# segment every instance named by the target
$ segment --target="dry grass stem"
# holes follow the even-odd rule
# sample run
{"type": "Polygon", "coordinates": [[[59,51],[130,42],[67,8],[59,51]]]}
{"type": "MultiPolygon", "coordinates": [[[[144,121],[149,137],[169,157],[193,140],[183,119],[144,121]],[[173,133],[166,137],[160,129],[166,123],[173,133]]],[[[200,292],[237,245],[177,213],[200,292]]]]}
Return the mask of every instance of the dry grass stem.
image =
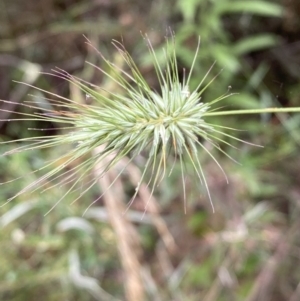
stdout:
{"type": "Polygon", "coordinates": [[[124,273],[124,284],[126,297],[128,301],[139,301],[144,300],[144,287],[141,274],[142,267],[140,261],[142,253],[138,234],[135,227],[128,221],[124,213],[126,209],[124,202],[124,198],[125,196],[122,183],[120,179],[115,180],[114,189],[108,189],[116,177],[116,172],[115,170],[116,166],[106,173],[105,176],[99,176],[99,171],[101,174],[101,168],[95,167],[95,173],[99,180],[98,181],[103,191],[107,191],[103,197],[105,205],[106,206],[110,222],[115,234],[120,258],[124,273]]]}

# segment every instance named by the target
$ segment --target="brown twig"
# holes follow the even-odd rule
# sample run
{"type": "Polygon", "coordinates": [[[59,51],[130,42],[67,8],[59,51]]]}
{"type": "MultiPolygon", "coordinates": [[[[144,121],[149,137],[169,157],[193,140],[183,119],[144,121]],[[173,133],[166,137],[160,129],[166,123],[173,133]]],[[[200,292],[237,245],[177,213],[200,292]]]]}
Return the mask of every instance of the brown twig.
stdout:
{"type": "Polygon", "coordinates": [[[103,197],[108,213],[110,221],[116,236],[117,237],[118,249],[122,266],[124,270],[124,284],[126,297],[128,301],[140,301],[144,300],[144,288],[141,275],[142,268],[139,260],[141,256],[142,252],[139,239],[138,234],[134,227],[127,219],[124,213],[126,208],[123,200],[124,194],[123,186],[121,180],[117,179],[114,184],[113,188],[108,189],[108,188],[117,176],[116,168],[112,168],[103,176],[101,176],[101,169],[96,166],[94,170],[96,175],[99,179],[99,183],[103,191],[107,191],[103,197]]]}

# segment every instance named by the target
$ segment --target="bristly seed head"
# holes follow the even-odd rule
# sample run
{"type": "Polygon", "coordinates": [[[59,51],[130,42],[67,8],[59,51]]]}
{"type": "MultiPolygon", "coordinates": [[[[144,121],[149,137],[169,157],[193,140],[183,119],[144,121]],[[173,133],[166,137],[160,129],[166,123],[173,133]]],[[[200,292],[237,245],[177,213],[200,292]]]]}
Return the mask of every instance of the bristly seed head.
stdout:
{"type": "MultiPolygon", "coordinates": [[[[38,148],[57,147],[67,144],[71,146],[69,152],[52,162],[54,169],[26,187],[6,202],[8,202],[26,191],[45,188],[47,182],[52,181],[60,185],[72,183],[66,194],[55,204],[51,210],[69,193],[76,190],[76,186],[79,182],[84,183],[85,187],[78,198],[96,184],[99,178],[105,174],[109,169],[127,155],[130,159],[130,163],[146,149],[148,156],[142,176],[131,202],[137,196],[141,184],[149,171],[150,175],[149,183],[152,188],[151,195],[166,173],[166,169],[172,170],[167,162],[171,156],[180,162],[182,176],[184,200],[185,200],[185,172],[184,168],[186,160],[190,161],[200,181],[205,187],[211,202],[208,186],[198,156],[199,149],[205,151],[223,171],[218,162],[200,140],[206,140],[223,153],[217,142],[229,143],[221,139],[218,134],[229,128],[209,124],[204,118],[212,106],[231,95],[227,93],[212,101],[203,103],[201,99],[203,92],[212,82],[214,78],[202,88],[210,69],[194,91],[189,91],[189,83],[200,45],[199,41],[195,56],[188,76],[181,81],[179,77],[175,49],[175,38],[169,39],[164,53],[166,62],[165,70],[161,68],[151,44],[146,36],[147,43],[152,57],[161,91],[159,93],[150,88],[132,59],[125,49],[123,45],[116,41],[112,43],[117,49],[126,63],[129,71],[121,69],[110,62],[99,53],[108,68],[108,71],[91,64],[114,82],[123,92],[105,91],[100,88],[75,77],[60,69],[56,69],[52,75],[65,79],[82,90],[86,96],[94,100],[95,105],[85,105],[35,87],[34,88],[54,97],[51,102],[55,110],[47,110],[43,113],[26,114],[30,120],[36,120],[69,125],[70,131],[64,134],[27,139],[30,143],[22,146],[6,154],[38,148]],[[93,168],[107,158],[112,158],[102,169],[100,174],[90,179],[89,175],[94,173],[93,168]],[[73,166],[73,161],[88,156],[79,165],[73,166]],[[57,166],[56,162],[63,159],[65,164],[57,166]],[[64,166],[72,166],[67,171],[64,166]],[[92,152],[100,147],[100,151],[92,152]]],[[[229,134],[225,136],[238,140],[229,134]]],[[[39,108],[33,104],[32,108],[39,108]]]]}

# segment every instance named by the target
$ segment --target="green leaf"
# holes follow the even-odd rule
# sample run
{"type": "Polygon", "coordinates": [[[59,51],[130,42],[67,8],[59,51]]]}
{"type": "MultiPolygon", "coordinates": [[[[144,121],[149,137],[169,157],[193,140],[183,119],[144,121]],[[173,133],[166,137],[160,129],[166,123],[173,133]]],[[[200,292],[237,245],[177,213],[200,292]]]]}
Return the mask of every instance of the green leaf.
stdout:
{"type": "Polygon", "coordinates": [[[245,13],[266,16],[271,16],[278,17],[282,16],[283,12],[283,10],[282,6],[272,3],[264,1],[231,1],[227,2],[222,2],[217,8],[217,9],[220,14],[231,13],[245,13]]]}
{"type": "Polygon", "coordinates": [[[233,47],[233,52],[237,55],[241,55],[254,51],[256,51],[264,49],[269,48],[279,43],[280,40],[277,36],[269,34],[259,34],[259,35],[247,37],[247,38],[242,39],[236,43],[233,47]]]}
{"type": "Polygon", "coordinates": [[[196,9],[199,4],[203,1],[201,0],[189,0],[187,1],[178,1],[177,4],[178,8],[182,14],[185,21],[188,22],[192,22],[195,17],[196,9]]]}
{"type": "Polygon", "coordinates": [[[225,69],[230,71],[231,72],[235,72],[239,70],[240,66],[240,64],[236,57],[230,52],[228,48],[222,45],[216,45],[212,48],[211,52],[215,59],[216,59],[217,63],[224,67],[225,69]]]}
{"type": "Polygon", "coordinates": [[[234,104],[235,107],[246,109],[254,109],[258,107],[259,107],[259,102],[258,98],[254,97],[253,94],[248,93],[244,92],[244,93],[233,95],[230,98],[231,103],[234,104]]]}

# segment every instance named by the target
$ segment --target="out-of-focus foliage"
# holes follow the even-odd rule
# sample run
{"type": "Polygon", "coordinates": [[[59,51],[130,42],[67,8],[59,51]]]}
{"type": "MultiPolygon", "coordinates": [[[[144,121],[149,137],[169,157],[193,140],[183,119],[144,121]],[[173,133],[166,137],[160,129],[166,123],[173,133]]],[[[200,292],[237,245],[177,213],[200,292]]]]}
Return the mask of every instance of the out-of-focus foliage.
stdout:
{"type": "MultiPolygon", "coordinates": [[[[157,87],[139,31],[147,32],[157,50],[162,47],[164,34],[169,26],[175,31],[180,68],[190,66],[194,54],[197,37],[201,37],[200,63],[195,68],[192,85],[196,85],[215,60],[214,73],[222,72],[203,99],[218,96],[230,87],[239,94],[229,99],[227,106],[245,108],[273,106],[300,106],[300,84],[298,39],[300,31],[299,19],[300,9],[298,1],[245,1],[239,0],[213,1],[203,0],[171,1],[63,1],[47,0],[37,1],[3,0],[0,5],[0,97],[17,103],[34,98],[44,108],[51,107],[51,100],[36,91],[12,81],[22,81],[79,101],[84,101],[81,94],[59,79],[40,74],[57,66],[88,81],[107,87],[111,83],[85,64],[85,60],[102,66],[97,54],[86,47],[82,34],[88,36],[96,47],[117,64],[122,64],[117,54],[111,52],[110,39],[123,37],[126,48],[143,67],[142,71],[153,87],[157,87]]],[[[184,214],[179,170],[160,184],[156,198],[161,208],[160,215],[174,238],[177,247],[171,251],[164,242],[163,235],[154,224],[149,212],[141,219],[143,212],[142,197],[134,203],[126,215],[139,235],[143,254],[135,254],[140,262],[140,271],[146,300],[178,300],[197,301],[256,300],[295,301],[300,299],[299,286],[299,222],[300,181],[299,138],[300,115],[265,115],[257,117],[228,117],[225,125],[241,129],[240,138],[266,146],[263,150],[243,145],[227,150],[241,165],[236,164],[227,158],[218,157],[230,180],[229,186],[214,164],[205,154],[201,157],[215,204],[217,213],[212,214],[205,195],[198,195],[193,179],[186,179],[188,194],[188,213],[184,214]]],[[[49,214],[44,216],[48,209],[66,192],[58,185],[57,190],[51,194],[34,192],[22,195],[0,209],[0,300],[24,301],[31,300],[83,300],[124,300],[125,296],[123,285],[127,277],[120,253],[120,237],[116,233],[107,207],[100,200],[87,215],[82,217],[85,208],[100,195],[101,189],[95,189],[72,204],[73,198],[68,198],[49,214]]],[[[33,151],[0,158],[0,183],[19,177],[23,179],[0,186],[0,199],[2,203],[44,173],[31,173],[47,161],[66,150],[53,148],[52,152],[33,151]]],[[[30,121],[18,122],[5,122],[1,120],[19,116],[5,111],[25,112],[29,109],[16,104],[8,107],[1,103],[0,114],[1,141],[37,135],[30,128],[38,129],[39,125],[30,121]]],[[[122,177],[123,191],[117,197],[129,201],[133,186],[128,179],[133,175],[133,171],[122,177]]],[[[49,123],[49,129],[40,134],[55,135],[59,130],[49,123]]],[[[0,153],[7,151],[7,146],[1,144],[0,153]]],[[[143,157],[137,165],[143,166],[143,157]]]]}

